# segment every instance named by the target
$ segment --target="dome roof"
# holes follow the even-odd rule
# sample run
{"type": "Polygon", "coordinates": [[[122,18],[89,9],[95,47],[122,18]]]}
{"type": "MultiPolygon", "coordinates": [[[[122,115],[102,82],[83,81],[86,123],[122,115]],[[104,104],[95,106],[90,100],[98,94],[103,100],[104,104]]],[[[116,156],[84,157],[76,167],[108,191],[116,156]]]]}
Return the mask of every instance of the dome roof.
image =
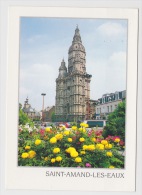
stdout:
{"type": "Polygon", "coordinates": [[[80,43],[74,43],[70,46],[69,50],[69,54],[71,51],[81,51],[85,53],[85,47],[80,43]]]}

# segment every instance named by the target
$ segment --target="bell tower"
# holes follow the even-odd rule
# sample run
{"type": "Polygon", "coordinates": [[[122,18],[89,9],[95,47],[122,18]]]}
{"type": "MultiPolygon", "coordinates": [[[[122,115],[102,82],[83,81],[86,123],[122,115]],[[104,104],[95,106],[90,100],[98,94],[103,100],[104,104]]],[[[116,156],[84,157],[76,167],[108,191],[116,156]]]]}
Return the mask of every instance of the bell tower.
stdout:
{"type": "Polygon", "coordinates": [[[86,59],[85,61],[86,54],[84,46],[83,47],[82,42],[78,26],[77,26],[75,30],[75,33],[73,39],[72,44],[69,49],[68,54],[68,71],[69,73],[77,71],[83,73],[87,72],[86,71],[85,65],[86,63],[86,59]]]}
{"type": "Polygon", "coordinates": [[[64,119],[61,121],[82,121],[85,119],[89,119],[89,111],[90,91],[90,83],[92,75],[87,74],[86,69],[86,56],[85,47],[83,46],[78,25],[75,30],[75,34],[74,34],[71,46],[69,47],[68,54],[68,69],[66,68],[64,60],[61,63],[61,65],[59,69],[59,75],[56,81],[56,115],[59,120],[64,119]]]}
{"type": "Polygon", "coordinates": [[[64,107],[63,109],[64,101],[65,86],[65,82],[64,81],[67,75],[67,69],[65,64],[64,59],[63,59],[59,68],[59,74],[57,79],[56,80],[56,102],[55,111],[56,115],[57,115],[62,118],[62,117],[64,113],[64,107]]]}

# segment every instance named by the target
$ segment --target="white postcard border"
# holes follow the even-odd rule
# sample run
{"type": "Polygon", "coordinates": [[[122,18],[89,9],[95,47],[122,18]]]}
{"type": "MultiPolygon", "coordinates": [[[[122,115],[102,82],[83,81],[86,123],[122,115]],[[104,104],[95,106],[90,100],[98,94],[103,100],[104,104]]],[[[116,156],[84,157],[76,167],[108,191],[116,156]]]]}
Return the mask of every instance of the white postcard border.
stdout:
{"type": "MultiPolygon", "coordinates": [[[[5,157],[6,145],[6,140],[5,142],[6,135],[5,130],[6,123],[9,123],[6,118],[6,107],[7,103],[6,99],[7,75],[7,41],[8,43],[7,36],[8,31],[7,28],[7,22],[8,20],[7,15],[7,11],[10,5],[11,6],[51,6],[82,7],[101,7],[126,8],[139,9],[139,40],[138,48],[139,46],[138,59],[138,84],[137,89],[138,87],[137,108],[137,145],[136,178],[136,182],[137,186],[136,188],[136,192],[116,192],[116,193],[120,195],[127,195],[131,193],[131,195],[142,195],[142,188],[141,184],[142,176],[142,170],[141,166],[142,162],[142,153],[141,155],[142,144],[141,140],[142,136],[141,127],[142,129],[142,119],[141,121],[142,113],[142,108],[141,110],[142,103],[141,99],[142,95],[142,65],[141,67],[142,61],[142,35],[141,37],[142,31],[142,24],[141,26],[142,18],[142,0],[128,0],[122,2],[118,0],[105,0],[101,1],[97,0],[88,1],[72,1],[68,0],[64,1],[52,1],[48,0],[42,1],[35,0],[31,1],[19,0],[20,1],[10,0],[1,0],[0,5],[0,24],[1,28],[0,39],[1,37],[0,46],[1,46],[0,51],[1,55],[0,62],[0,91],[2,95],[0,98],[0,108],[1,106],[0,115],[0,155],[1,158],[0,163],[0,194],[5,195],[17,195],[21,194],[22,195],[26,193],[31,195],[42,194],[47,194],[47,191],[37,190],[17,190],[19,189],[11,190],[7,190],[5,183],[5,171],[8,172],[5,165],[7,161],[5,157]]],[[[60,194],[72,194],[72,191],[48,191],[48,193],[55,195],[60,194]]],[[[106,195],[115,194],[115,192],[110,192],[105,191],[103,192],[95,192],[95,194],[106,195]]],[[[75,193],[84,195],[88,194],[94,194],[94,192],[79,191],[75,193]]],[[[12,130],[14,129],[10,127],[12,130]]]]}
{"type": "Polygon", "coordinates": [[[49,7],[51,8],[45,7],[24,7],[11,7],[9,10],[9,35],[8,46],[9,50],[8,61],[7,103],[7,121],[8,119],[7,128],[7,153],[7,172],[6,185],[8,189],[26,189],[59,190],[105,191],[135,191],[135,166],[136,144],[136,119],[137,77],[137,40],[138,18],[138,9],[129,9],[95,8],[87,8],[49,7]],[[17,145],[18,105],[18,97],[19,51],[19,30],[20,22],[19,20],[21,16],[26,17],[55,17],[91,18],[105,18],[128,19],[128,51],[127,64],[128,62],[127,71],[127,106],[126,113],[127,117],[126,124],[126,159],[125,163],[126,169],[122,170],[112,170],[104,169],[90,170],[86,169],[82,170],[75,169],[49,168],[37,168],[17,167],[17,145]],[[81,171],[93,173],[94,172],[103,172],[106,174],[110,172],[119,173],[124,174],[124,178],[119,179],[93,178],[85,178],[47,177],[45,172],[51,170],[54,171],[65,171],[66,173],[71,172],[76,172],[81,171]],[[9,110],[11,110],[15,113],[11,115],[9,110]],[[9,126],[9,124],[13,128],[12,132],[9,126]],[[13,150],[10,149],[12,145],[13,150]],[[131,85],[129,82],[131,79],[131,85]],[[133,146],[131,143],[133,140],[133,146]],[[79,178],[79,183],[77,182],[79,178]]]}

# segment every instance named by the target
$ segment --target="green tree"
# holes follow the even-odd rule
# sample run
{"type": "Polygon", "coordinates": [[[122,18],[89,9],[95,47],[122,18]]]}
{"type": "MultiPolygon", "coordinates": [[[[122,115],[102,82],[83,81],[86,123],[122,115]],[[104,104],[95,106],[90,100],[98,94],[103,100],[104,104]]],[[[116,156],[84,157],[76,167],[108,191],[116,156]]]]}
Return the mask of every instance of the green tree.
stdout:
{"type": "Polygon", "coordinates": [[[118,106],[108,117],[107,123],[105,129],[104,127],[103,136],[106,137],[109,135],[114,136],[120,136],[120,137],[124,142],[125,138],[125,109],[126,105],[125,101],[120,103],[119,102],[118,106]]]}
{"type": "Polygon", "coordinates": [[[22,109],[22,105],[20,103],[19,106],[19,125],[22,125],[20,124],[25,125],[26,123],[30,123],[28,124],[33,125],[33,123],[29,117],[28,117],[26,113],[24,113],[22,109]]]}
{"type": "Polygon", "coordinates": [[[56,118],[55,116],[55,112],[52,112],[51,117],[51,121],[54,122],[55,122],[56,118]]]}

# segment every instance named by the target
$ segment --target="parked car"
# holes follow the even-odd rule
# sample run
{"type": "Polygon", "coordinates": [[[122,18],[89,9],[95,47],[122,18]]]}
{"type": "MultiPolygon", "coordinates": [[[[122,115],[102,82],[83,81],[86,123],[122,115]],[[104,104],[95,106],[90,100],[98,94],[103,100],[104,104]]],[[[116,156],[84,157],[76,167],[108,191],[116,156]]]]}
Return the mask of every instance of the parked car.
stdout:
{"type": "Polygon", "coordinates": [[[103,128],[106,126],[106,120],[86,120],[83,122],[89,125],[89,128],[95,128],[93,127],[97,128],[98,127],[102,129],[103,128]]]}
{"type": "Polygon", "coordinates": [[[64,126],[65,124],[66,128],[70,128],[71,126],[72,125],[68,122],[64,122],[64,126]]]}

